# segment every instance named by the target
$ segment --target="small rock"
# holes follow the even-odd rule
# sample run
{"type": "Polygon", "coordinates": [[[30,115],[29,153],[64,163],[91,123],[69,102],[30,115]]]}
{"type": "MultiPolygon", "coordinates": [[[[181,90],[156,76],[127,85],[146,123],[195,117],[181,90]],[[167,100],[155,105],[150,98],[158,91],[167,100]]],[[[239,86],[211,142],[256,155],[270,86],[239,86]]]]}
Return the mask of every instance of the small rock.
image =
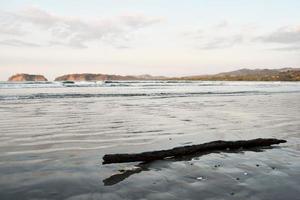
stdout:
{"type": "Polygon", "coordinates": [[[246,171],[244,174],[245,176],[249,174],[247,173],[246,171]]]}
{"type": "Polygon", "coordinates": [[[257,164],[255,165],[258,167],[261,165],[257,164]]]}

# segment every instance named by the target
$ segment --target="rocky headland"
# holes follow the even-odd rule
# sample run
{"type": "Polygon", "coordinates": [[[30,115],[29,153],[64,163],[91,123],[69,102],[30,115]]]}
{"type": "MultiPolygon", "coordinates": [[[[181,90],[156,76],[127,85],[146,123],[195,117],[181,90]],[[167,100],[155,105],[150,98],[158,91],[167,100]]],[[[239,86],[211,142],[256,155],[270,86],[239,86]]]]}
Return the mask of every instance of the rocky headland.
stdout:
{"type": "Polygon", "coordinates": [[[13,82],[18,82],[33,81],[49,81],[42,75],[38,75],[26,74],[22,73],[20,74],[16,74],[12,76],[7,80],[13,82]]]}

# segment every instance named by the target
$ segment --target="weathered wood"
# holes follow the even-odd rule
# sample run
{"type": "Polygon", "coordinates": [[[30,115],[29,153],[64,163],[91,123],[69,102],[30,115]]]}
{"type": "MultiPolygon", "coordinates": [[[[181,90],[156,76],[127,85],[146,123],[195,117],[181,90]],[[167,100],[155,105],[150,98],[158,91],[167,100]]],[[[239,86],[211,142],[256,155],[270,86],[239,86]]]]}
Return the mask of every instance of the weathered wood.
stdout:
{"type": "Polygon", "coordinates": [[[276,144],[285,143],[287,140],[282,140],[271,138],[259,138],[257,139],[248,140],[230,141],[216,141],[195,145],[186,146],[173,148],[174,149],[156,151],[146,152],[134,154],[108,154],[103,156],[103,164],[117,163],[132,162],[140,161],[147,162],[155,160],[160,160],[169,157],[176,157],[194,154],[203,152],[203,153],[211,151],[228,150],[253,148],[257,147],[270,146],[276,144]]]}

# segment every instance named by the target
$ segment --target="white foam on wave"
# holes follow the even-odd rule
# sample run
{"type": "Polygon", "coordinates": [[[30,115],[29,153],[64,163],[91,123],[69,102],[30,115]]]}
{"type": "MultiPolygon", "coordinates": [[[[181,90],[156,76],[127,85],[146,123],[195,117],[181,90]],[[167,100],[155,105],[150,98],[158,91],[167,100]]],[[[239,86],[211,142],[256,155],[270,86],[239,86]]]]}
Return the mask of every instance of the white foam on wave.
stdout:
{"type": "Polygon", "coordinates": [[[151,87],[156,86],[160,87],[165,86],[191,86],[195,87],[208,86],[248,86],[269,87],[273,87],[285,85],[288,86],[292,86],[299,85],[299,82],[267,82],[245,81],[166,81],[161,80],[157,81],[88,81],[62,82],[52,81],[54,82],[49,81],[45,82],[0,82],[0,89],[11,89],[34,88],[53,88],[76,87],[125,87],[123,86],[130,87],[151,87]]]}
{"type": "Polygon", "coordinates": [[[32,88],[55,88],[74,87],[96,87],[101,86],[105,83],[102,81],[83,81],[71,83],[67,83],[54,81],[55,82],[0,82],[0,89],[13,89],[32,88]]]}

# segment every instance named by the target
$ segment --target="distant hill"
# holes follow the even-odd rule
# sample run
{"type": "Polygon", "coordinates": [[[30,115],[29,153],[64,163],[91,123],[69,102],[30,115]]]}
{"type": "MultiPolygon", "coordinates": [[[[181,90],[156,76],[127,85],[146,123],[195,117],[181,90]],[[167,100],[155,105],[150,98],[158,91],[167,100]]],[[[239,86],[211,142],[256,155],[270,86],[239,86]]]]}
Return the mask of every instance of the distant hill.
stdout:
{"type": "Polygon", "coordinates": [[[167,77],[161,76],[153,76],[146,74],[144,75],[140,75],[134,76],[138,79],[143,80],[156,80],[167,79],[167,77]]]}
{"type": "Polygon", "coordinates": [[[15,82],[33,81],[49,81],[42,75],[37,75],[27,74],[21,73],[23,74],[16,74],[12,76],[8,79],[8,81],[15,82]]]}
{"type": "MultiPolygon", "coordinates": [[[[147,74],[134,76],[132,75],[124,76],[120,75],[98,74],[87,73],[77,74],[68,74],[55,78],[55,81],[94,81],[117,80],[188,80],[227,81],[300,81],[300,68],[292,68],[270,69],[242,69],[233,71],[220,73],[212,75],[201,75],[178,77],[152,76],[147,74]]],[[[44,76],[40,75],[21,74],[17,74],[10,77],[8,81],[48,81],[44,76]]]]}
{"type": "Polygon", "coordinates": [[[225,72],[213,75],[207,75],[189,76],[177,78],[173,79],[180,80],[210,80],[215,81],[213,80],[224,81],[300,81],[300,68],[292,68],[270,69],[247,69],[243,68],[245,69],[234,70],[236,71],[225,72]]]}
{"type": "Polygon", "coordinates": [[[69,74],[65,75],[55,78],[55,81],[94,81],[113,80],[152,80],[163,79],[166,77],[163,77],[159,76],[159,77],[148,75],[130,76],[113,75],[103,74],[98,74],[85,73],[81,74],[69,74]]]}
{"type": "Polygon", "coordinates": [[[243,68],[245,69],[240,69],[235,71],[219,73],[220,74],[215,74],[218,76],[241,76],[258,75],[275,75],[281,72],[296,71],[300,71],[300,68],[290,68],[272,69],[249,69],[243,68]]]}

